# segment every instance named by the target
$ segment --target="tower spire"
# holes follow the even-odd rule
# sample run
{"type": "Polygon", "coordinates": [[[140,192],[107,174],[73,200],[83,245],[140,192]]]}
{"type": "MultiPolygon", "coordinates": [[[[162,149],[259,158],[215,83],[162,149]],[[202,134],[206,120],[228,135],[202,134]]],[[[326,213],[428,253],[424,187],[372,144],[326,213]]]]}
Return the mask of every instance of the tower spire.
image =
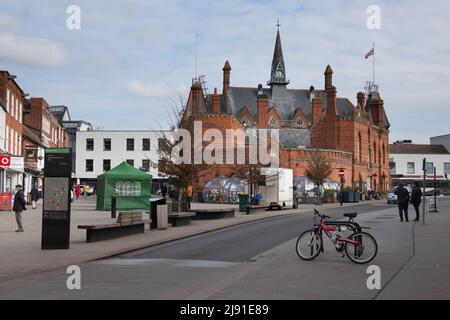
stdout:
{"type": "Polygon", "coordinates": [[[281,85],[286,85],[290,82],[286,78],[286,71],[283,54],[280,33],[279,29],[280,25],[279,18],[277,21],[277,33],[274,51],[272,63],[270,80],[268,81],[268,85],[280,84],[281,85]]]}

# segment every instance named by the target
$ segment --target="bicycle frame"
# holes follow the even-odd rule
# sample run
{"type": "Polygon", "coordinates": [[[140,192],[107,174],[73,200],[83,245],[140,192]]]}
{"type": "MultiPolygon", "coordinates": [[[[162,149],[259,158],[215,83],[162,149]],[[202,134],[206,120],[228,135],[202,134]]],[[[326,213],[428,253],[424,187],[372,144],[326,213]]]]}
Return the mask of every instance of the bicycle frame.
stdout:
{"type": "Polygon", "coordinates": [[[322,232],[326,232],[325,233],[332,243],[335,245],[339,243],[347,242],[357,246],[358,242],[347,238],[342,238],[338,236],[335,240],[332,239],[332,235],[331,232],[336,231],[337,227],[338,226],[331,225],[327,225],[322,219],[317,227],[320,228],[321,235],[322,237],[322,232]]]}

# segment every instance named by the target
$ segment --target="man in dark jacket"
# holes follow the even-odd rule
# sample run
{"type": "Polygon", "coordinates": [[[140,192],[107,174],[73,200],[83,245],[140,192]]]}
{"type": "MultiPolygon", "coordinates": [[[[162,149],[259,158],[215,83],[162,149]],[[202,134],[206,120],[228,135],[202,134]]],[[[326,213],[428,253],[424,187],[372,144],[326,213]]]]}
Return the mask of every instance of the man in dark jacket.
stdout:
{"type": "Polygon", "coordinates": [[[404,188],[403,184],[400,184],[396,190],[395,193],[397,196],[397,201],[399,209],[399,213],[401,221],[402,223],[403,221],[403,211],[407,222],[409,221],[408,213],[408,209],[410,198],[408,190],[404,188]]]}
{"type": "Polygon", "coordinates": [[[15,231],[17,232],[23,232],[22,217],[22,212],[27,209],[26,208],[26,203],[22,189],[22,185],[16,185],[16,192],[13,205],[13,210],[15,213],[16,221],[18,226],[18,230],[15,231]]]}
{"type": "Polygon", "coordinates": [[[419,210],[422,199],[422,193],[418,183],[416,182],[414,182],[413,189],[411,197],[411,203],[414,207],[416,212],[416,219],[413,221],[419,221],[420,214],[420,210],[419,210]]]}

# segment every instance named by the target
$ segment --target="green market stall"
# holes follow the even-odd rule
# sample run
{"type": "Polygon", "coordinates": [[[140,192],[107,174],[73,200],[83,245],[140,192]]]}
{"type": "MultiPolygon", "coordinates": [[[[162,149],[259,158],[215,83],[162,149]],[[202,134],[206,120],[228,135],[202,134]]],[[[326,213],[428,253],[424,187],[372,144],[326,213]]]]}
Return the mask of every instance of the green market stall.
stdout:
{"type": "Polygon", "coordinates": [[[96,210],[111,210],[111,197],[116,196],[116,202],[117,210],[129,210],[148,209],[152,182],[152,176],[130,165],[126,162],[124,162],[114,168],[97,177],[97,199],[96,210]]]}

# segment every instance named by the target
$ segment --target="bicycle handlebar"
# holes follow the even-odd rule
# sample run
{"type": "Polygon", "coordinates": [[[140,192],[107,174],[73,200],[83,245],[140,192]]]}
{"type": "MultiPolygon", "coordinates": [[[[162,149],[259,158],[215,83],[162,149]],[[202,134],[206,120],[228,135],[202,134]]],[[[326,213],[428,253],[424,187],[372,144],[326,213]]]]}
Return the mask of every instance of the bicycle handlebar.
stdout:
{"type": "Polygon", "coordinates": [[[323,219],[331,219],[331,217],[324,215],[320,214],[318,210],[316,209],[314,209],[314,213],[323,219]]]}

